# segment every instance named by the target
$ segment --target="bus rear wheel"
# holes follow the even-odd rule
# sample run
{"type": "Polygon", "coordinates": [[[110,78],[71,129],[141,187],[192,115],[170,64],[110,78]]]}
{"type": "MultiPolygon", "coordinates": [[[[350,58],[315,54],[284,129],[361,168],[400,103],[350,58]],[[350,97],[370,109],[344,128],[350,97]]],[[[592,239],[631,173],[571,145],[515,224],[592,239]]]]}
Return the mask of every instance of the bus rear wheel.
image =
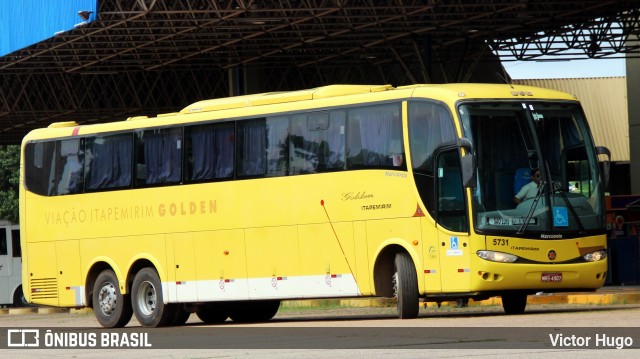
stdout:
{"type": "Polygon", "coordinates": [[[137,273],[134,279],[131,291],[131,301],[134,313],[139,323],[145,327],[155,327],[168,325],[173,320],[175,313],[169,305],[165,305],[163,299],[161,283],[157,272],[151,268],[144,268],[137,273]]]}
{"type": "Polygon", "coordinates": [[[506,314],[520,314],[524,313],[527,301],[527,293],[510,293],[506,294],[501,295],[503,308],[506,314]]]}
{"type": "Polygon", "coordinates": [[[130,320],[132,316],[132,309],[129,297],[121,294],[117,278],[115,274],[110,268],[102,271],[95,280],[92,296],[92,302],[95,316],[101,326],[109,328],[115,328],[124,327],[130,320]]]}
{"type": "Polygon", "coordinates": [[[236,322],[263,322],[272,319],[276,314],[280,306],[280,300],[266,300],[264,301],[251,301],[235,303],[230,309],[229,317],[236,322]]]}
{"type": "Polygon", "coordinates": [[[405,252],[401,252],[396,254],[394,262],[394,266],[393,285],[394,295],[397,300],[397,308],[399,319],[408,319],[417,318],[419,311],[419,297],[417,281],[417,276],[414,264],[409,254],[405,252]]]}
{"type": "Polygon", "coordinates": [[[229,307],[226,303],[222,303],[210,302],[211,303],[206,303],[199,306],[196,311],[196,314],[201,321],[207,324],[219,324],[225,322],[229,315],[229,307]]]}
{"type": "Polygon", "coordinates": [[[168,306],[171,308],[169,309],[173,311],[173,317],[169,320],[168,325],[173,326],[180,326],[185,324],[190,317],[191,313],[184,308],[181,304],[173,304],[168,306]]]}

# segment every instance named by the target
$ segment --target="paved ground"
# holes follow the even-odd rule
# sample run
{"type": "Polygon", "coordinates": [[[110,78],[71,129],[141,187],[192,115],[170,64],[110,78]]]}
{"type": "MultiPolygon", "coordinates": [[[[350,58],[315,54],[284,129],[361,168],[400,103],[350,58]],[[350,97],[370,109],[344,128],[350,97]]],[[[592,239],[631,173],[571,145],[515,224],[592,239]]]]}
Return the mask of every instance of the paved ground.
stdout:
{"type": "MultiPolygon", "coordinates": [[[[640,304],[640,286],[606,286],[595,292],[543,293],[528,296],[527,306],[547,304],[576,304],[583,305],[587,304],[596,305],[640,304]]],[[[333,299],[294,301],[289,301],[283,302],[283,307],[287,308],[324,307],[388,307],[395,306],[395,302],[392,300],[377,298],[364,298],[362,299],[333,299]]],[[[33,313],[49,314],[54,313],[68,312],[69,309],[36,307],[30,307],[28,308],[6,308],[0,309],[0,315],[11,315],[33,313]]],[[[501,298],[491,298],[487,300],[479,302],[469,301],[468,306],[501,305],[501,298]]],[[[456,306],[455,302],[442,303],[445,307],[447,305],[456,306]]],[[[435,306],[435,303],[428,303],[428,306],[435,306]]],[[[87,309],[79,311],[84,313],[87,309]]]]}

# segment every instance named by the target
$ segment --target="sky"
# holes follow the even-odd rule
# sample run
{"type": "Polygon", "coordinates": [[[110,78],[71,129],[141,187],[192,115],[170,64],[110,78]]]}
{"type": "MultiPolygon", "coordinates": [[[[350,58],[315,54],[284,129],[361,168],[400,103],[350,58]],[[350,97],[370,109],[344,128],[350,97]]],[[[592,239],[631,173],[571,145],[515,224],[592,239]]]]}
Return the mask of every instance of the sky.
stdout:
{"type": "Polygon", "coordinates": [[[502,62],[505,69],[513,79],[539,79],[562,78],[578,78],[601,77],[626,76],[625,59],[588,59],[586,60],[558,61],[532,61],[502,62]]]}

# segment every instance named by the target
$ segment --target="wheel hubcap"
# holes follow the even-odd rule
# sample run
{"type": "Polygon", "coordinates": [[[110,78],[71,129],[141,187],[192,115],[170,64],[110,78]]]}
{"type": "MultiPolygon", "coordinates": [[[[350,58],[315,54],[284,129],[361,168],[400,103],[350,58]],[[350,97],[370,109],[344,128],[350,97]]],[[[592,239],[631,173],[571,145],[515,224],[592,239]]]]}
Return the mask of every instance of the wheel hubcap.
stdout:
{"type": "Polygon", "coordinates": [[[140,284],[139,289],[137,293],[137,303],[141,313],[147,316],[152,314],[155,311],[157,298],[156,290],[152,283],[146,281],[140,284]]]}
{"type": "Polygon", "coordinates": [[[115,311],[117,304],[117,297],[115,288],[113,284],[107,282],[100,290],[98,295],[99,305],[102,312],[107,315],[111,315],[115,311]]]}

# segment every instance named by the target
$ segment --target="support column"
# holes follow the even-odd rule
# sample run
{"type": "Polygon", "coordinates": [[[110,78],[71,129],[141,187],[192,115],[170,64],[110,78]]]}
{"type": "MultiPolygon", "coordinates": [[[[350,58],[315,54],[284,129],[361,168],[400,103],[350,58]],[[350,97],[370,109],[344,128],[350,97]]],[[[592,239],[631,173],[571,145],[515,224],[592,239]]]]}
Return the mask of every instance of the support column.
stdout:
{"type": "Polygon", "coordinates": [[[265,86],[263,79],[265,70],[241,66],[228,69],[229,96],[235,96],[260,93],[270,91],[265,86]]]}
{"type": "MultiPolygon", "coordinates": [[[[640,57],[632,58],[627,55],[626,62],[626,73],[627,93],[628,111],[629,133],[630,155],[630,168],[631,190],[632,194],[640,194],[640,101],[637,100],[640,95],[640,57]]],[[[636,36],[635,42],[639,41],[636,36]]],[[[637,56],[640,54],[634,54],[637,56]]]]}
{"type": "Polygon", "coordinates": [[[229,86],[228,93],[229,97],[241,95],[245,94],[243,76],[244,78],[244,68],[235,67],[233,68],[229,68],[227,72],[229,86]]]}

